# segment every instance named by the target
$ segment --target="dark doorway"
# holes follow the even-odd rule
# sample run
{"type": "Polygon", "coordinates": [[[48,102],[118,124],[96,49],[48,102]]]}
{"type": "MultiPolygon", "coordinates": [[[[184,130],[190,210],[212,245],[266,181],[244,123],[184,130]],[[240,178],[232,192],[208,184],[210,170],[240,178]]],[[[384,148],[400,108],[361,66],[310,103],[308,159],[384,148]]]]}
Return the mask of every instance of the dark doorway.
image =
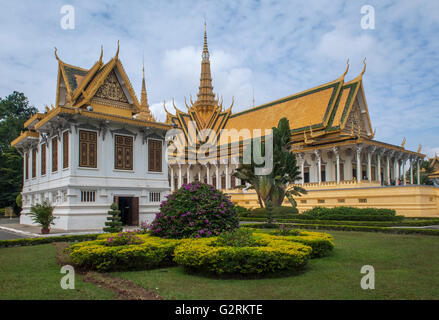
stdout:
{"type": "Polygon", "coordinates": [[[139,213],[138,198],[136,197],[117,197],[117,201],[118,207],[121,213],[120,212],[122,223],[123,225],[128,226],[138,226],[139,224],[139,213]]]}

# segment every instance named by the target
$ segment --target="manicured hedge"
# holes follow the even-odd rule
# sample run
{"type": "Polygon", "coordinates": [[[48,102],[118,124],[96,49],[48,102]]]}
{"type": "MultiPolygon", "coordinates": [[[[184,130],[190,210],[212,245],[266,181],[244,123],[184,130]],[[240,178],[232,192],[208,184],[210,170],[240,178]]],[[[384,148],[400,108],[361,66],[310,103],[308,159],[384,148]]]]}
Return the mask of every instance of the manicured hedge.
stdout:
{"type": "MultiPolygon", "coordinates": [[[[311,224],[296,224],[296,223],[291,225],[295,228],[304,229],[327,230],[350,231],[375,232],[379,232],[395,234],[415,234],[430,235],[439,236],[439,229],[429,229],[407,228],[396,228],[382,227],[364,226],[342,225],[333,225],[311,224]]],[[[249,228],[266,229],[276,229],[280,225],[276,224],[256,223],[254,224],[245,224],[244,226],[249,228]]]]}
{"type": "Polygon", "coordinates": [[[84,242],[72,245],[70,248],[70,255],[74,264],[82,268],[103,271],[126,270],[149,269],[153,268],[173,265],[173,254],[175,247],[179,244],[180,240],[172,239],[166,239],[150,236],[149,234],[137,235],[144,242],[136,245],[106,246],[107,241],[106,239],[84,242]]]}
{"type": "MultiPolygon", "coordinates": [[[[298,209],[294,207],[290,206],[281,206],[279,207],[274,207],[273,210],[273,216],[281,217],[284,216],[288,216],[292,215],[293,216],[299,214],[298,209]]],[[[261,217],[265,217],[267,216],[267,212],[266,208],[257,208],[252,210],[246,215],[249,217],[256,216],[261,217]]]]}
{"type": "Polygon", "coordinates": [[[194,271],[218,274],[242,274],[246,275],[263,274],[271,274],[282,271],[292,271],[297,270],[303,267],[311,256],[312,248],[299,243],[281,239],[274,236],[264,235],[266,236],[256,236],[255,242],[256,246],[248,247],[230,247],[216,246],[215,243],[216,238],[208,238],[184,241],[175,249],[175,262],[183,266],[187,269],[194,271]]]}
{"type": "MultiPolygon", "coordinates": [[[[411,219],[409,220],[405,219],[400,221],[348,221],[326,220],[315,220],[293,219],[288,219],[277,218],[275,222],[284,223],[293,223],[306,224],[343,225],[366,226],[377,226],[381,227],[400,226],[422,226],[439,225],[439,219],[423,220],[415,220],[411,219]]],[[[264,222],[268,219],[257,217],[241,217],[240,221],[259,222],[264,222]]]]}
{"type": "Polygon", "coordinates": [[[392,209],[362,208],[340,206],[340,207],[329,208],[321,207],[315,207],[310,210],[304,211],[301,216],[302,219],[321,220],[333,220],[366,221],[398,221],[403,219],[405,217],[396,215],[396,211],[392,209]]]}
{"type": "Polygon", "coordinates": [[[281,236],[276,234],[276,231],[270,233],[277,236],[278,240],[279,239],[297,242],[310,246],[312,249],[312,258],[322,257],[327,255],[334,247],[334,240],[332,236],[328,234],[324,233],[312,232],[304,231],[290,230],[288,235],[281,236]]]}
{"type": "Polygon", "coordinates": [[[83,241],[94,240],[98,238],[98,234],[87,234],[85,235],[78,235],[56,236],[45,237],[29,238],[18,239],[8,240],[0,240],[0,248],[5,247],[24,246],[28,246],[44,244],[55,242],[78,242],[83,241]]]}

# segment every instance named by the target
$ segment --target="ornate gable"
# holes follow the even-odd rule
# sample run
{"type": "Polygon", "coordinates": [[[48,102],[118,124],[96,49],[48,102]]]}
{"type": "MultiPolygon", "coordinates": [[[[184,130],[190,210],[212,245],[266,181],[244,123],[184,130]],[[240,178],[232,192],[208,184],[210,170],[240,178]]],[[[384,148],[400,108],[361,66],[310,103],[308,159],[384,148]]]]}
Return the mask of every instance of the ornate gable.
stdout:
{"type": "Polygon", "coordinates": [[[122,87],[117,78],[114,68],[107,76],[103,83],[99,88],[92,99],[92,101],[103,103],[109,102],[105,100],[111,100],[111,102],[121,103],[125,106],[129,106],[129,102],[127,98],[122,87]]]}

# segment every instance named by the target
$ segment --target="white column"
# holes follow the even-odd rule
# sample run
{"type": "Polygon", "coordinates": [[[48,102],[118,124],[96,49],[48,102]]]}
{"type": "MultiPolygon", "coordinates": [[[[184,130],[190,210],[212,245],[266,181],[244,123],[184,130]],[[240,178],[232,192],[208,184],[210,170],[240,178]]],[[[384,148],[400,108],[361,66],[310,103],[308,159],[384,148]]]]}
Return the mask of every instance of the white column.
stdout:
{"type": "Polygon", "coordinates": [[[377,167],[376,169],[377,179],[380,183],[380,185],[382,181],[381,180],[381,156],[380,152],[378,152],[377,157],[377,167]]]}
{"type": "Polygon", "coordinates": [[[170,178],[171,182],[170,180],[171,187],[171,191],[174,191],[175,190],[174,179],[174,169],[172,165],[170,166],[171,170],[171,176],[170,174],[171,180],[170,178]]]}
{"type": "Polygon", "coordinates": [[[420,159],[417,159],[417,184],[419,185],[421,184],[420,173],[420,159]]]}
{"type": "Polygon", "coordinates": [[[358,145],[356,151],[357,169],[356,167],[357,181],[358,183],[361,182],[361,175],[362,171],[361,160],[361,154],[362,146],[360,145],[358,145]]]}
{"type": "Polygon", "coordinates": [[[218,164],[215,165],[216,169],[216,186],[214,186],[218,189],[220,189],[221,183],[220,185],[221,180],[220,182],[219,169],[220,165],[218,164]]]}
{"type": "Polygon", "coordinates": [[[317,167],[317,171],[318,183],[321,184],[321,154],[319,150],[315,150],[314,152],[317,158],[317,162],[318,166],[317,167]]]}
{"type": "Polygon", "coordinates": [[[230,189],[231,187],[231,176],[229,174],[229,164],[227,163],[225,164],[225,168],[226,184],[226,189],[230,189]]]}
{"type": "Polygon", "coordinates": [[[368,159],[368,170],[367,168],[368,181],[370,182],[372,181],[372,177],[371,174],[372,176],[371,163],[371,159],[372,153],[369,151],[367,155],[368,159]]]}
{"type": "Polygon", "coordinates": [[[414,175],[413,164],[414,166],[413,159],[411,158],[409,159],[410,163],[410,184],[412,184],[413,186],[414,182],[414,175]]]}
{"type": "Polygon", "coordinates": [[[178,188],[181,188],[182,184],[182,175],[181,164],[178,164],[178,188]]]}
{"type": "Polygon", "coordinates": [[[206,172],[207,180],[207,184],[210,184],[210,170],[208,162],[206,165],[206,172]]]}
{"type": "Polygon", "coordinates": [[[406,185],[405,170],[406,158],[403,158],[402,161],[403,161],[402,164],[402,175],[403,185],[406,185]]]}
{"type": "Polygon", "coordinates": [[[191,164],[188,163],[186,171],[187,177],[187,183],[189,184],[191,183],[191,179],[190,170],[191,164]]]}
{"type": "Polygon", "coordinates": [[[304,155],[300,153],[296,155],[298,156],[300,162],[301,172],[301,184],[304,185],[304,164],[305,160],[304,159],[304,155]]]}
{"type": "Polygon", "coordinates": [[[390,174],[390,155],[387,155],[386,164],[386,172],[387,170],[386,174],[387,184],[390,185],[390,179],[391,181],[390,174]]]}
{"type": "Polygon", "coordinates": [[[338,185],[340,182],[340,157],[339,150],[336,146],[335,148],[334,146],[333,151],[336,157],[336,181],[338,185]]]}

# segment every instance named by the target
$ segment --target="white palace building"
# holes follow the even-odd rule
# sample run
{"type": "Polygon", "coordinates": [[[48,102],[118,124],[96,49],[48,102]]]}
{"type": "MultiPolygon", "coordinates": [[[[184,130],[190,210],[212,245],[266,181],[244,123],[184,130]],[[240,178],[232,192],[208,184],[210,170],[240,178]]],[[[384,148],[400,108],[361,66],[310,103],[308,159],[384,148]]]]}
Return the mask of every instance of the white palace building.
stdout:
{"type": "Polygon", "coordinates": [[[148,105],[144,77],[143,79],[140,104],[118,57],[119,47],[116,54],[106,65],[102,61],[102,57],[88,70],[66,64],[54,52],[59,64],[56,99],[56,105],[51,108],[46,107],[46,112],[36,114],[26,121],[23,133],[10,144],[22,152],[24,160],[24,181],[22,195],[23,210],[19,221],[23,224],[33,224],[28,214],[32,205],[48,200],[54,207],[55,223],[54,228],[69,230],[98,229],[103,228],[110,205],[114,202],[118,203],[124,225],[138,225],[142,221],[151,221],[158,210],[160,202],[169,191],[166,155],[165,133],[172,126],[157,122],[151,114],[148,105]]]}

